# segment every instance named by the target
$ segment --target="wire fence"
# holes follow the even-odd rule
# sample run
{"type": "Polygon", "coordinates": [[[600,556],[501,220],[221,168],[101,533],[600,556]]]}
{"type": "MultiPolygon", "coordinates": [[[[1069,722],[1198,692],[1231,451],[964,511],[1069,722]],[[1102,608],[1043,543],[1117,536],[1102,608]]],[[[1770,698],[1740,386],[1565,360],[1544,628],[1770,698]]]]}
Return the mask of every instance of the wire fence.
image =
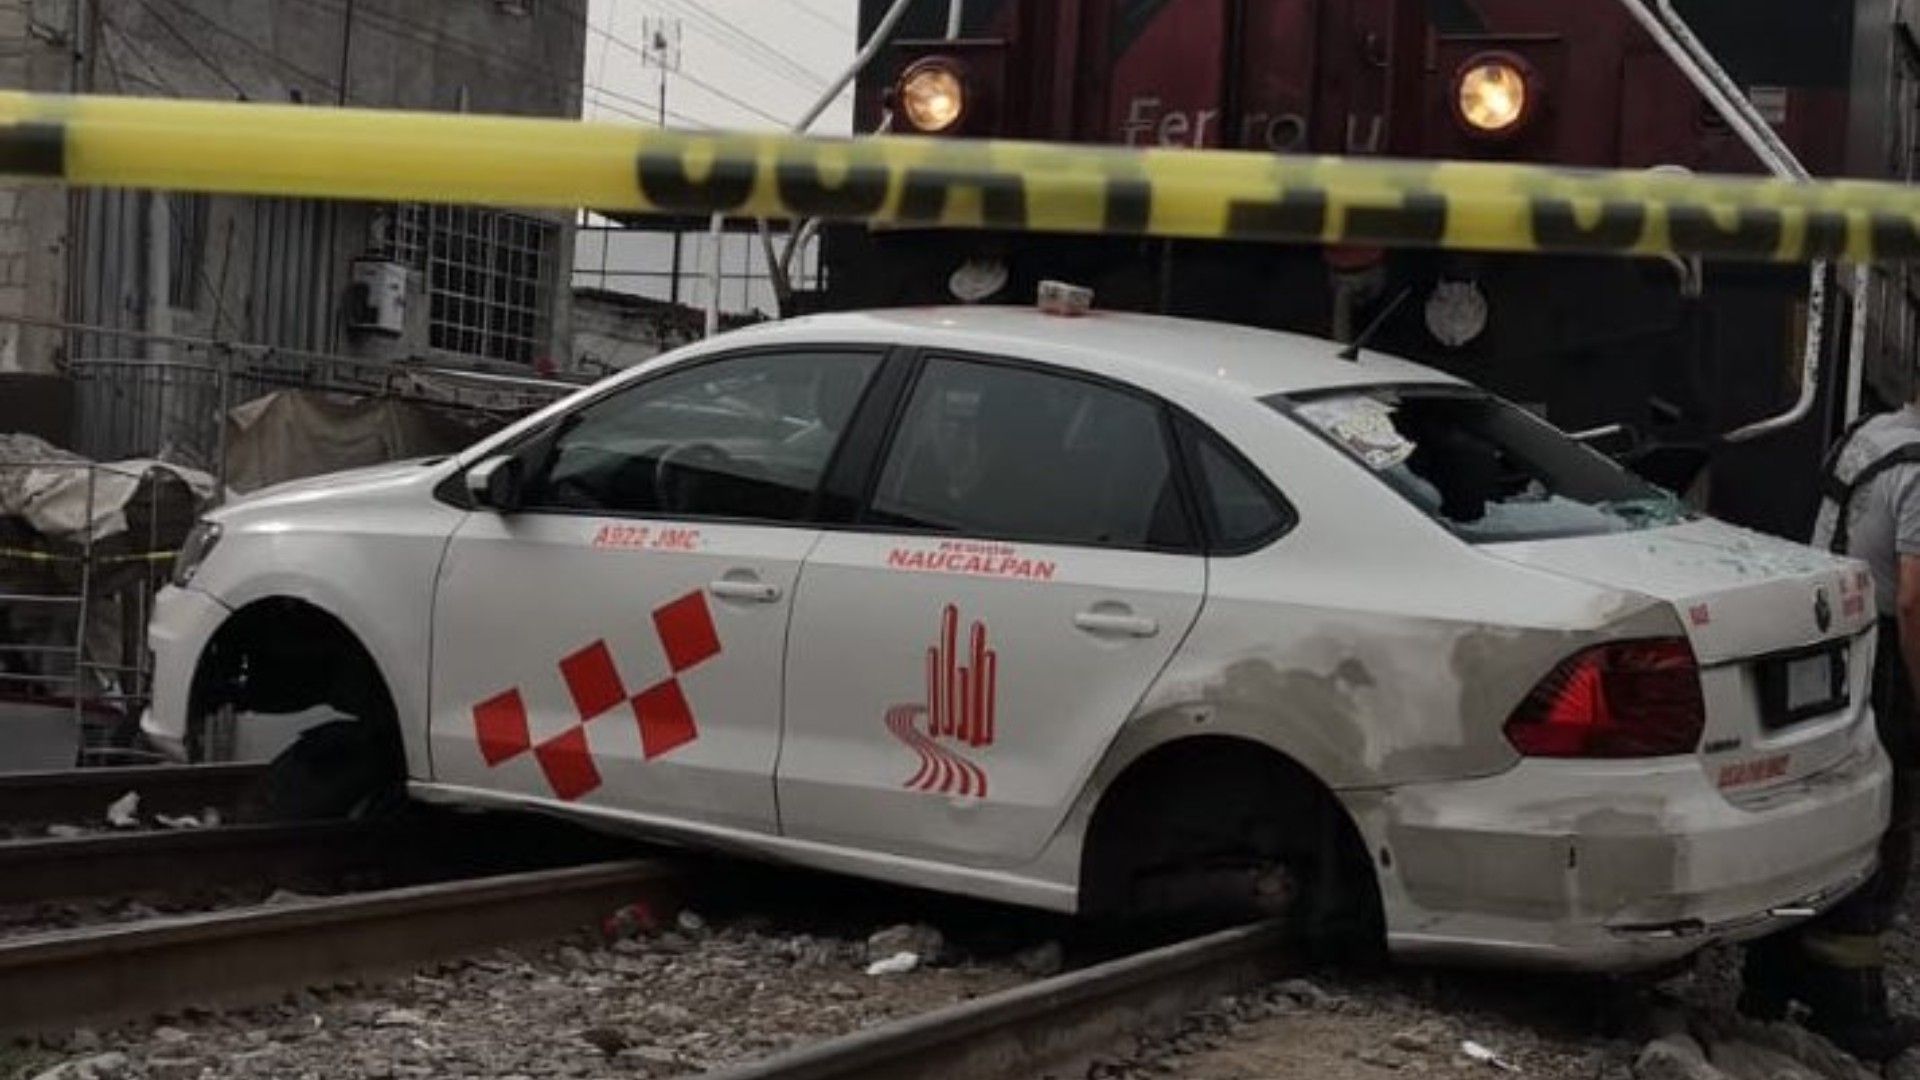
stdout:
{"type": "MultiPolygon", "coordinates": [[[[0,740],[8,728],[60,719],[72,736],[72,765],[106,764],[153,758],[133,738],[150,689],[151,664],[144,633],[155,597],[168,578],[179,547],[199,514],[225,497],[230,485],[230,417],[235,407],[278,389],[304,389],[361,399],[394,400],[483,415],[499,424],[578,389],[573,383],[27,319],[10,320],[85,335],[89,343],[123,340],[126,354],[72,358],[66,368],[74,384],[73,453],[0,454],[0,723],[0,740]]],[[[0,743],[0,771],[18,767],[17,739],[0,743]]]]}
{"type": "Polygon", "coordinates": [[[153,598],[167,578],[180,541],[195,516],[197,499],[166,470],[126,468],[67,458],[0,458],[0,480],[7,481],[8,503],[26,512],[0,519],[0,715],[30,730],[8,744],[37,765],[59,764],[60,743],[46,734],[65,727],[73,765],[152,759],[134,746],[133,729],[149,685],[150,659],[142,638],[153,598]],[[39,733],[37,749],[23,745],[39,733]]]}

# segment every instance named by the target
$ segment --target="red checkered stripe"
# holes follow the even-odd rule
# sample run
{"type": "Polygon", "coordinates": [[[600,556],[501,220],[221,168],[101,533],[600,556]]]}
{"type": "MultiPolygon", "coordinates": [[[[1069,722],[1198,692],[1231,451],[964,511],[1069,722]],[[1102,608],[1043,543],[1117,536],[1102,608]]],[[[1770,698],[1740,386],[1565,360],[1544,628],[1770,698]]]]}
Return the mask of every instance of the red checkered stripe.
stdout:
{"type": "Polygon", "coordinates": [[[698,739],[697,722],[680,683],[680,676],[721,653],[722,647],[703,591],[696,590],[652,612],[652,620],[670,668],[670,675],[636,694],[629,695],[605,639],[597,640],[560,660],[558,667],[579,721],[562,733],[534,746],[525,701],[519,688],[511,688],[476,705],[472,711],[479,748],[486,764],[494,769],[531,751],[556,798],[572,802],[596,790],[603,783],[587,737],[587,726],[627,704],[637,724],[645,759],[651,761],[698,739]]]}

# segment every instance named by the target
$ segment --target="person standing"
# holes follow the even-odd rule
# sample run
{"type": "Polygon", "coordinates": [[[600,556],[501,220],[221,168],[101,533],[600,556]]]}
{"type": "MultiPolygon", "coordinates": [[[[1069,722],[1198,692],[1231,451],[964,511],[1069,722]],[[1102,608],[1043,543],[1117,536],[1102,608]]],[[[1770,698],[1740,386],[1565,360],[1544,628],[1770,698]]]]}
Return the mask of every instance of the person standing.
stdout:
{"type": "Polygon", "coordinates": [[[1885,1062],[1920,1041],[1920,1019],[1894,1013],[1886,988],[1884,939],[1901,907],[1911,873],[1915,820],[1912,807],[1920,736],[1915,687],[1920,684],[1920,406],[1919,402],[1857,422],[1834,447],[1822,469],[1822,501],[1813,536],[1814,545],[1864,561],[1871,570],[1879,619],[1871,699],[1879,736],[1895,768],[1893,810],[1875,875],[1856,892],[1808,923],[1752,944],[1747,953],[1740,1010],[1761,1019],[1781,1020],[1795,999],[1810,1009],[1806,1026],[1859,1058],[1885,1062]]]}

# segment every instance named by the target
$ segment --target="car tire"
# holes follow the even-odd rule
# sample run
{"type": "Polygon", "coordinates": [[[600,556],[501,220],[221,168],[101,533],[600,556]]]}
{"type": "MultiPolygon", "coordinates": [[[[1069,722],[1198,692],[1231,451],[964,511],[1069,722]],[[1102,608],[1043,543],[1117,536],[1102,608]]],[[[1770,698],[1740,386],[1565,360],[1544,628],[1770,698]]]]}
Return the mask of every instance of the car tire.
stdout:
{"type": "Polygon", "coordinates": [[[246,803],[246,816],[260,821],[287,822],[344,819],[367,819],[391,815],[404,805],[404,767],[389,726],[369,719],[330,721],[307,730],[271,762],[246,803]]]}

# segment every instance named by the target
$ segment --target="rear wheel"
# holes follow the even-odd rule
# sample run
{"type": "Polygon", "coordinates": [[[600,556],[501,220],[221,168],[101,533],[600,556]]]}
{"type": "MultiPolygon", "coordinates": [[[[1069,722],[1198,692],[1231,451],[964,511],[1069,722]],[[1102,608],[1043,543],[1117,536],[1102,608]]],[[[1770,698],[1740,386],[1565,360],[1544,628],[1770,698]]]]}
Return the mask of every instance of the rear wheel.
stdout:
{"type": "Polygon", "coordinates": [[[1282,918],[1306,951],[1347,960],[1381,955],[1384,941],[1376,879],[1357,832],[1332,794],[1304,769],[1264,747],[1227,739],[1201,739],[1170,745],[1135,764],[1110,788],[1096,814],[1083,857],[1083,907],[1094,919],[1112,924],[1195,929],[1260,918],[1282,918]]]}

